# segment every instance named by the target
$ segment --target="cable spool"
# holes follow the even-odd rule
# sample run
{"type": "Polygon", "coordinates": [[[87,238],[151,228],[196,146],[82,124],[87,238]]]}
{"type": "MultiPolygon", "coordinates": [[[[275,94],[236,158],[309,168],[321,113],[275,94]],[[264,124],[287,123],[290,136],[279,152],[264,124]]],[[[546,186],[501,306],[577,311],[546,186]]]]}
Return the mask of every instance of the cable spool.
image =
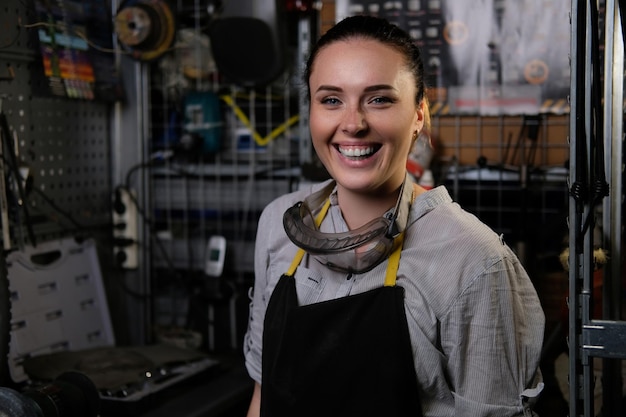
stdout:
{"type": "Polygon", "coordinates": [[[175,19],[171,9],[166,2],[159,0],[130,0],[122,3],[114,19],[114,24],[119,43],[137,59],[144,61],[149,61],[159,57],[169,49],[175,37],[175,19]]]}

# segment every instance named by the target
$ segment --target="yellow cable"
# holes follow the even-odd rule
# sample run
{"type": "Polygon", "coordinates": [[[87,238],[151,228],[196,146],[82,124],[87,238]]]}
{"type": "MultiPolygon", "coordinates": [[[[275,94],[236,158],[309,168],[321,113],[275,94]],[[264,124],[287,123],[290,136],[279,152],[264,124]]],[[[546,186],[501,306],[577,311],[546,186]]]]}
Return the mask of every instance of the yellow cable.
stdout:
{"type": "Polygon", "coordinates": [[[231,107],[239,120],[251,131],[253,138],[257,145],[261,146],[265,146],[270,142],[282,134],[291,126],[299,120],[299,115],[292,116],[285,122],[270,132],[267,136],[263,137],[255,130],[253,128],[247,116],[235,102],[231,96],[224,95],[219,97],[231,107]]]}

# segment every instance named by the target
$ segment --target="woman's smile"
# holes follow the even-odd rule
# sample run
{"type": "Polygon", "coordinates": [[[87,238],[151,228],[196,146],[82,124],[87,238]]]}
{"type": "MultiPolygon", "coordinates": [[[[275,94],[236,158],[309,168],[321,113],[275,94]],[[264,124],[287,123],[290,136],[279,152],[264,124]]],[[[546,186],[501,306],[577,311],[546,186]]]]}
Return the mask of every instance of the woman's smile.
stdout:
{"type": "Polygon", "coordinates": [[[336,149],[338,150],[341,155],[349,159],[358,161],[359,160],[363,160],[368,158],[375,154],[380,148],[380,145],[374,146],[349,146],[335,145],[336,149]]]}

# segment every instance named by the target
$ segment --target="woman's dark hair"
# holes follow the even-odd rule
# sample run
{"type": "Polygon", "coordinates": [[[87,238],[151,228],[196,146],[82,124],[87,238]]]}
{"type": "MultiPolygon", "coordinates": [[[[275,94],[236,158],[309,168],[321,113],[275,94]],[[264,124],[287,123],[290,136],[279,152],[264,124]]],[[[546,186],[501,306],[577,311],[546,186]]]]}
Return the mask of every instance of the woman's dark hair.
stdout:
{"type": "Polygon", "coordinates": [[[304,81],[307,87],[307,94],[310,99],[310,88],[308,87],[313,65],[320,51],[326,46],[336,42],[356,38],[362,38],[376,40],[397,50],[405,57],[407,66],[413,75],[417,89],[416,96],[416,103],[424,102],[425,116],[428,116],[427,102],[425,94],[424,67],[419,49],[409,34],[397,26],[384,19],[372,16],[358,15],[345,18],[330,29],[322,36],[314,46],[307,61],[304,76],[304,81]]]}

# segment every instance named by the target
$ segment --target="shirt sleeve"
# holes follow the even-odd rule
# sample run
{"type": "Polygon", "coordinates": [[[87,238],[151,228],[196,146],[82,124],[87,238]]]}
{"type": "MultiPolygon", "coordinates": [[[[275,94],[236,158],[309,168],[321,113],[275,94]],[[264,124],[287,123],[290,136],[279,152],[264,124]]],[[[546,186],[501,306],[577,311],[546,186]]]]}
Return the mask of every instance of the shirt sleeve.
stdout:
{"type": "Polygon", "coordinates": [[[273,224],[271,217],[271,210],[265,209],[259,218],[255,247],[254,267],[255,273],[254,287],[250,291],[250,299],[248,325],[243,344],[245,362],[247,370],[251,378],[261,384],[262,372],[262,345],[263,323],[268,300],[267,292],[267,288],[269,284],[269,274],[270,268],[268,243],[271,239],[270,237],[272,230],[268,225],[273,224]]]}
{"type": "Polygon", "coordinates": [[[537,396],[543,386],[538,368],[542,344],[545,318],[533,284],[515,256],[510,252],[510,258],[506,256],[495,260],[491,266],[473,280],[457,299],[441,325],[441,335],[442,347],[448,359],[448,366],[456,416],[532,416],[527,399],[537,396]]]}

